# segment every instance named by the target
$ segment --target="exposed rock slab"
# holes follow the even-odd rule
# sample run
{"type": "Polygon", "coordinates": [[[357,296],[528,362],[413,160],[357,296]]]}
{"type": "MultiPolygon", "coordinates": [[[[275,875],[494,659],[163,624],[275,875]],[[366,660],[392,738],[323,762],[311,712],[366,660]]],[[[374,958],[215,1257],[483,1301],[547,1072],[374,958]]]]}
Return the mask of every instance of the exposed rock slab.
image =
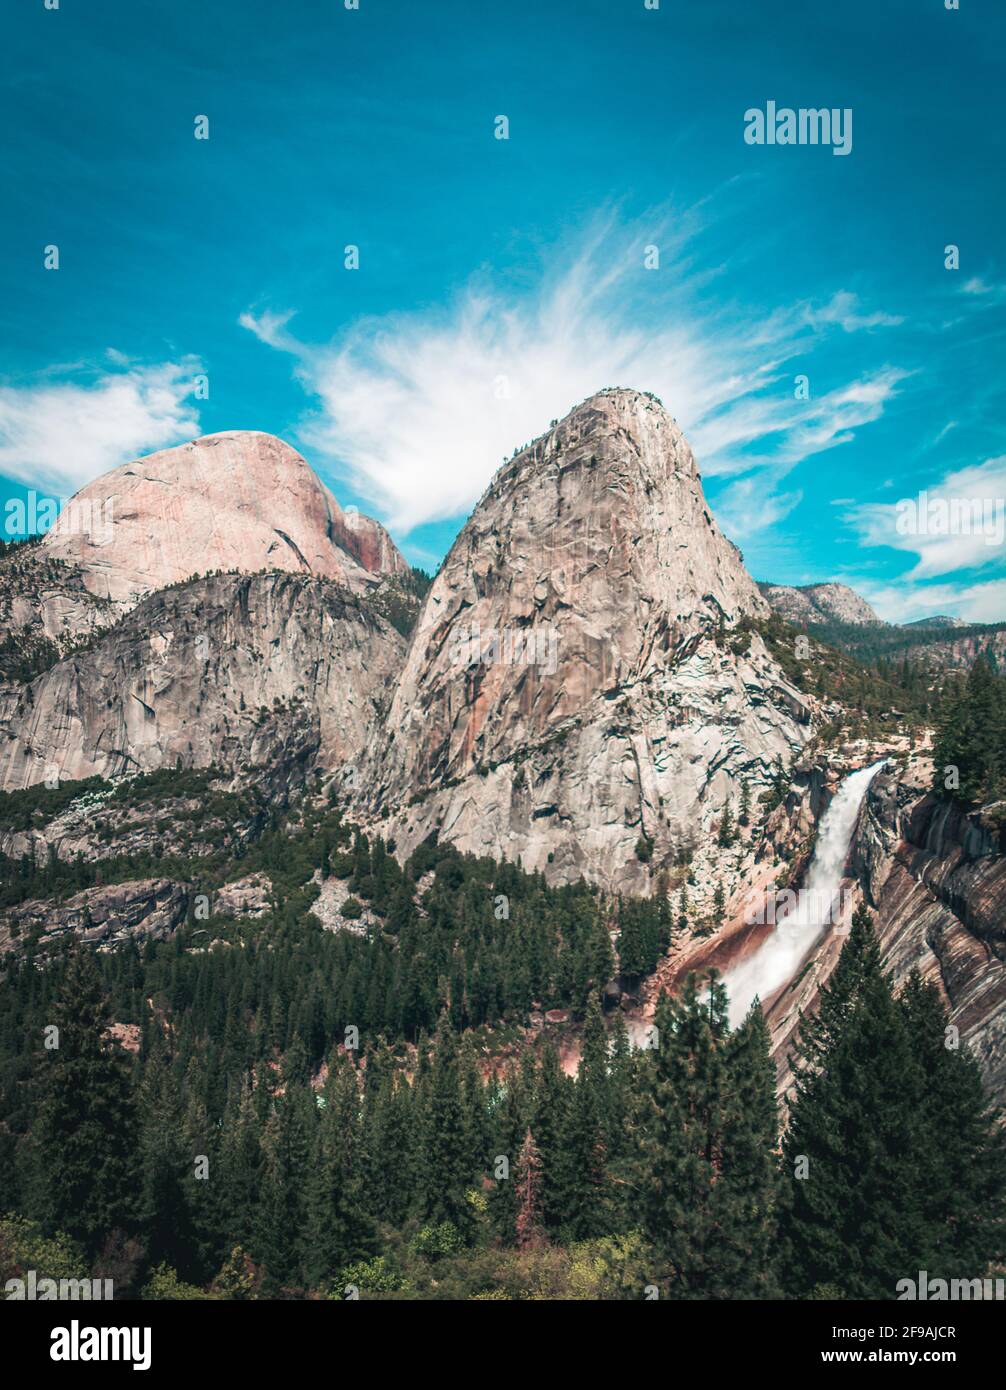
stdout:
{"type": "Polygon", "coordinates": [[[188,903],[187,889],[168,879],[148,879],[86,889],[62,902],[47,900],[29,901],[7,910],[0,917],[0,953],[14,949],[30,934],[38,931],[40,944],[50,944],[71,933],[84,942],[101,947],[110,947],[131,939],[166,939],[184,921],[188,903]]]}

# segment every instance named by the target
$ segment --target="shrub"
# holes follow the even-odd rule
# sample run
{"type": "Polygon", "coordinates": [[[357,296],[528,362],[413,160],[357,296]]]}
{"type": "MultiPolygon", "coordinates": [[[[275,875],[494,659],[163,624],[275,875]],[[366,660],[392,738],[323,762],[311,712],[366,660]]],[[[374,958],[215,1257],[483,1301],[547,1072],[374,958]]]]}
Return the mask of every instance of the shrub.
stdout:
{"type": "Polygon", "coordinates": [[[333,1299],[342,1299],[344,1288],[352,1286],[363,1292],[377,1293],[406,1291],[410,1287],[408,1281],[386,1256],[381,1255],[365,1260],[358,1261],[344,1267],[340,1273],[330,1294],[333,1299]]]}
{"type": "Polygon", "coordinates": [[[458,1253],[465,1245],[456,1227],[449,1220],[436,1225],[427,1225],[421,1228],[410,1243],[410,1251],[413,1255],[422,1256],[434,1260],[458,1253]]]}
{"type": "Polygon", "coordinates": [[[196,1286],[180,1281],[176,1271],[163,1262],[152,1271],[147,1283],[142,1290],[141,1297],[144,1301],[180,1301],[209,1300],[211,1296],[196,1286]]]}

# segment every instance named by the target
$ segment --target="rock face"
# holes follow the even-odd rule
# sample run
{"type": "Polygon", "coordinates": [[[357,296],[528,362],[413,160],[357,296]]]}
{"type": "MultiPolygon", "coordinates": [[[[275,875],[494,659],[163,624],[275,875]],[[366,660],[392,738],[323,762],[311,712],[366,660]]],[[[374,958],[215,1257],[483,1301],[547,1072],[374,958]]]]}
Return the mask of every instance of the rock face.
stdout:
{"type": "Polygon", "coordinates": [[[777,613],[786,620],[797,624],[838,622],[861,625],[880,624],[881,620],[867,602],[853,590],[840,583],[826,583],[796,587],[764,583],[759,586],[762,593],[777,613]]]}
{"type": "Polygon", "coordinates": [[[114,605],[90,592],[85,586],[82,572],[57,560],[44,551],[42,543],[16,546],[14,552],[4,557],[0,570],[0,639],[22,632],[27,637],[57,641],[69,635],[83,637],[111,624],[115,619],[114,605]]]}
{"type": "Polygon", "coordinates": [[[373,739],[359,800],[371,814],[385,808],[401,854],[435,830],[463,850],[517,860],[557,882],[584,876],[610,887],[649,892],[652,874],[718,813],[743,774],[754,786],[766,780],[775,757],[789,758],[809,734],[809,710],[784,679],[755,631],[730,632],[741,618],[766,616],[769,607],[709,512],[693,456],[678,427],[655,398],[630,390],[609,390],[593,396],[499,471],[456,541],[425,601],[384,729],[373,739]]]}
{"type": "MultiPolygon", "coordinates": [[[[123,806],[117,802],[111,782],[94,790],[82,789],[72,802],[49,819],[36,814],[30,827],[4,825],[0,817],[0,854],[17,861],[27,857],[41,870],[52,860],[92,862],[102,859],[149,855],[183,858],[206,855],[222,848],[234,851],[254,840],[265,814],[254,805],[244,810],[242,797],[234,794],[215,810],[208,810],[205,797],[158,797],[155,808],[149,801],[123,806]]],[[[225,774],[211,785],[214,795],[225,786],[229,778],[225,774]]]]}
{"type": "Polygon", "coordinates": [[[211,571],[276,569],[332,579],[355,591],[367,590],[375,575],[402,572],[408,568],[387,533],[374,520],[343,509],[302,457],[286,443],[270,435],[252,431],[231,431],[202,437],[123,465],[87,485],[69,502],[41,545],[45,554],[79,571],[88,592],[113,603],[120,614],[151,592],[211,571]]]}
{"type": "Polygon", "coordinates": [[[0,687],[0,790],[20,789],[54,776],[63,781],[172,767],[220,767],[236,773],[256,772],[263,785],[278,793],[314,768],[341,768],[356,761],[380,716],[386,692],[402,663],[405,640],[361,600],[333,584],[301,574],[272,573],[258,576],[217,575],[153,594],[87,650],[67,658],[24,687],[0,687]]]}
{"type": "Polygon", "coordinates": [[[119,944],[131,937],[141,941],[148,938],[164,940],[184,921],[188,902],[187,892],[181,885],[165,879],[152,879],[86,889],[61,903],[44,900],[27,902],[6,910],[0,919],[0,954],[15,948],[29,934],[38,932],[41,945],[50,944],[71,932],[87,943],[107,947],[119,944]]]}
{"type": "Polygon", "coordinates": [[[953,1022],[980,1063],[991,1094],[1000,1106],[1006,1103],[1006,844],[1002,831],[956,803],[944,802],[918,787],[881,774],[871,791],[853,848],[852,867],[859,874],[876,915],[876,924],[886,963],[899,981],[915,968],[940,986],[953,1022]]]}
{"type": "Polygon", "coordinates": [[[971,631],[969,635],[955,637],[949,630],[945,639],[913,645],[907,649],[910,660],[933,673],[949,670],[969,670],[979,655],[984,655],[994,666],[1001,666],[1006,657],[1006,627],[997,625],[980,632],[971,631]]]}

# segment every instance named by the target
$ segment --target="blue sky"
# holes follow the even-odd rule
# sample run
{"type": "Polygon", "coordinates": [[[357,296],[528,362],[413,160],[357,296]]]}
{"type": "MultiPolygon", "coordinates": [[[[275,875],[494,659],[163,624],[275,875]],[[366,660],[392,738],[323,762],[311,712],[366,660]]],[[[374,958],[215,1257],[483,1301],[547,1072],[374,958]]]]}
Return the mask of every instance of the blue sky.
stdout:
{"type": "Polygon", "coordinates": [[[691,438],[713,508],[758,578],[793,583],[846,579],[895,621],[945,611],[980,620],[1006,619],[1004,545],[993,535],[900,535],[895,504],[918,494],[998,500],[1006,496],[1003,400],[1006,305],[1001,77],[1006,23],[999,0],[838,5],[792,0],[660,0],[521,0],[489,6],[462,0],[314,0],[177,3],[26,0],[5,15],[0,91],[6,161],[0,239],[0,492],[65,494],[121,460],[218,429],[262,428],[302,449],[340,498],[384,519],[410,559],[433,568],[501,460],[591,392],[611,383],[656,390],[691,438]],[[744,143],[744,111],[777,106],[852,109],[852,150],[744,143]],[[43,247],[59,246],[59,271],[43,270],[43,247]],[[944,268],[946,245],[960,246],[960,269],[944,268]],[[360,269],[344,268],[347,244],[359,246],[360,269]],[[659,247],[659,269],[644,268],[645,247],[659,247]],[[494,138],[496,116],[508,116],[509,140],[494,138]],[[193,138],[198,115],[209,118],[209,140],[193,138]],[[198,375],[209,379],[207,400],[192,392],[198,375]]]}

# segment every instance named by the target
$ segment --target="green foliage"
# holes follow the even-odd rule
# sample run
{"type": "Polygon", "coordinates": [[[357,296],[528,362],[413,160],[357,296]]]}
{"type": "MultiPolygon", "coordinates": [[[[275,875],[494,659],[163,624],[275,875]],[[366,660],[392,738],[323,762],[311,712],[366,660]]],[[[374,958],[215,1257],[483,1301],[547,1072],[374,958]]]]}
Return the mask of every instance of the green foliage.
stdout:
{"type": "Polygon", "coordinates": [[[176,1272],[166,1264],[162,1263],[152,1271],[141,1293],[141,1298],[145,1301],[200,1301],[208,1299],[212,1296],[196,1286],[180,1281],[176,1272]]]}
{"type": "Polygon", "coordinates": [[[0,1287],[9,1279],[23,1277],[30,1271],[35,1271],[38,1278],[75,1279],[89,1277],[88,1264],[82,1247],[63,1231],[55,1231],[47,1235],[39,1222],[17,1213],[8,1213],[0,1218],[0,1287]]]}
{"type": "Polygon", "coordinates": [[[400,634],[407,637],[412,631],[427,593],[432,583],[432,578],[419,567],[412,567],[407,573],[386,578],[367,600],[368,605],[387,619],[400,634]]]}
{"type": "Polygon", "coordinates": [[[808,1296],[821,1286],[838,1288],[846,1298],[894,1298],[898,1279],[915,1277],[919,1269],[947,1279],[980,1277],[1006,1252],[1006,1156],[1003,1135],[987,1108],[975,1063],[966,1052],[947,1048],[947,1019],[936,991],[914,979],[897,1000],[883,972],[868,913],[861,909],[816,1019],[803,1033],[791,1123],[784,1139],[780,1273],[791,1295],[808,1296]]]}
{"type": "Polygon", "coordinates": [[[464,1241],[456,1226],[448,1220],[435,1225],[427,1224],[420,1228],[410,1243],[410,1253],[434,1261],[456,1254],[464,1248],[464,1241]]]}
{"type": "Polygon", "coordinates": [[[344,1289],[354,1288],[367,1293],[390,1293],[408,1291],[409,1282],[388,1257],[382,1255],[347,1265],[339,1272],[331,1297],[338,1299],[345,1298],[344,1289]]]}
{"type": "Polygon", "coordinates": [[[742,618],[737,628],[751,628],[761,635],[771,654],[797,689],[843,705],[848,719],[856,723],[889,719],[892,711],[902,711],[901,724],[922,721],[928,713],[930,680],[926,673],[909,665],[889,665],[878,661],[872,665],[836,645],[834,628],[808,627],[802,630],[773,614],[769,619],[742,618]],[[805,655],[799,655],[798,639],[802,637],[809,649],[805,655]]]}
{"type": "Polygon", "coordinates": [[[704,995],[693,975],[678,1000],[663,997],[657,1011],[658,1047],[644,1053],[636,1116],[640,1148],[632,1166],[633,1187],[643,1230],[653,1249],[657,1281],[670,1296],[679,1298],[728,1299],[771,1295],[773,1287],[772,1254],[776,1179],[772,1154],[776,1134],[775,1075],[769,1058],[768,1033],[759,1011],[754,1009],[740,1032],[733,1036],[728,1028],[726,993],[713,975],[705,983],[704,995]]]}
{"type": "Polygon", "coordinates": [[[34,1203],[48,1231],[62,1230],[78,1241],[93,1255],[112,1231],[133,1231],[136,1223],[136,1116],[128,1065],[122,1052],[106,1037],[110,1019],[93,953],[77,948],[70,955],[62,990],[54,1002],[50,1022],[58,1032],[58,1046],[37,1052],[33,1087],[37,1109],[32,1150],[34,1203]]]}
{"type": "Polygon", "coordinates": [[[953,794],[964,800],[979,803],[1006,798],[1006,674],[997,673],[985,657],[976,660],[967,676],[955,676],[947,681],[937,706],[934,751],[934,788],[940,795],[953,794]]]}
{"type": "Polygon", "coordinates": [[[652,972],[671,942],[672,922],[670,907],[666,897],[659,896],[652,899],[622,899],[617,908],[619,968],[626,977],[637,979],[652,972]]]}
{"type": "MultiPolygon", "coordinates": [[[[350,830],[336,805],[311,797],[283,816],[260,804],[242,847],[188,862],[189,884],[208,894],[228,879],[259,871],[273,886],[262,917],[183,924],[169,941],[133,943],[102,953],[23,945],[0,960],[0,1189],[14,1214],[0,1222],[0,1260],[80,1276],[82,1266],[136,1241],[145,1298],[344,1296],[503,1299],[642,1297],[651,1282],[673,1298],[772,1297],[780,1281],[796,1296],[892,1296],[889,1272],[909,1257],[934,1273],[979,1275],[1003,1251],[1003,1162],[973,1061],[944,1047],[946,1021],[934,992],[914,981],[896,1001],[883,978],[867,915],[860,912],[817,1014],[805,1021],[797,1090],[780,1179],[774,1069],[760,1012],[731,1033],[721,986],[689,987],[658,1005],[659,1048],[632,1052],[621,1013],[605,1018],[597,1001],[615,966],[607,931],[617,921],[621,973],[636,978],[651,971],[670,942],[672,919],[688,916],[687,894],[611,902],[582,884],[556,889],[512,866],[464,856],[428,840],[402,868],[382,841],[350,830]],[[324,931],[311,912],[326,865],[380,924],[360,933],[324,931]],[[580,1049],[576,1077],[565,1074],[553,1036],[525,1032],[529,1008],[568,1007],[580,1049]],[[139,1025],[139,1054],[129,1059],[107,1037],[109,1020],[139,1025]],[[30,1055],[23,1044],[53,1022],[62,1029],[57,1053],[30,1055]],[[808,1153],[818,1185],[793,1182],[793,1159],[808,1153]],[[197,1178],[199,1159],[209,1161],[210,1182],[197,1178]]],[[[159,807],[182,783],[169,778],[133,788],[159,807]]]]}
{"type": "Polygon", "coordinates": [[[111,793],[111,785],[98,776],[82,780],[64,782],[53,788],[47,788],[43,782],[22,790],[0,793],[0,824],[6,829],[22,832],[48,823],[83,795],[96,792],[111,793]]]}

